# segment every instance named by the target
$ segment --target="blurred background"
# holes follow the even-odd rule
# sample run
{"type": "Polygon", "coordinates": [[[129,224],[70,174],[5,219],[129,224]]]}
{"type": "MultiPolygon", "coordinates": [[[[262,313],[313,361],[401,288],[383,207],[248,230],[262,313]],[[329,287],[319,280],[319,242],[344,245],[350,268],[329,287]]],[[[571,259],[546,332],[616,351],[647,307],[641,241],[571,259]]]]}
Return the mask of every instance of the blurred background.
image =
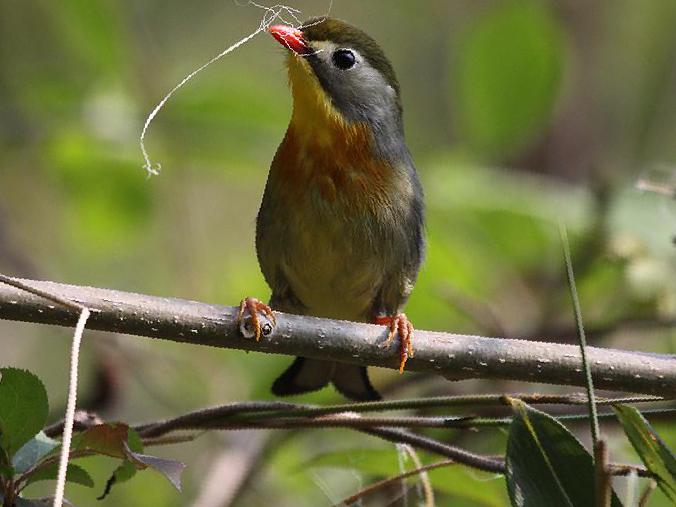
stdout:
{"type": "MultiPolygon", "coordinates": [[[[401,79],[407,137],[427,193],[429,254],[406,312],[418,328],[565,342],[575,340],[573,314],[568,295],[556,222],[563,220],[570,230],[576,274],[589,341],[594,345],[673,353],[676,348],[676,47],[676,3],[672,0],[633,1],[443,0],[334,0],[332,14],[362,27],[384,47],[401,79]],[[657,192],[636,189],[640,181],[651,181],[657,192]]],[[[202,73],[168,102],[147,135],[150,158],[163,164],[161,175],[147,179],[137,141],[144,119],[165,93],[191,71],[258,26],[263,11],[231,1],[3,0],[0,4],[0,273],[233,305],[246,295],[270,296],[254,256],[254,222],[270,162],[287,126],[291,105],[283,63],[284,50],[264,33],[202,73]]],[[[188,463],[181,495],[162,478],[147,471],[115,489],[99,506],[267,506],[327,506],[369,483],[408,466],[393,445],[338,429],[274,434],[212,433],[193,442],[153,451],[188,463]]],[[[171,416],[209,405],[238,400],[270,399],[269,385],[291,358],[203,348],[87,331],[83,355],[80,403],[110,419],[134,422],[171,416]]],[[[0,321],[0,363],[32,369],[47,384],[54,421],[60,417],[65,401],[69,330],[0,321]]],[[[389,397],[488,392],[572,391],[551,386],[492,381],[451,382],[427,376],[373,369],[374,384],[389,397]]],[[[504,480],[456,467],[430,473],[439,505],[499,506],[507,504],[504,480]]],[[[479,452],[504,453],[505,433],[493,429],[473,433],[450,431],[434,435],[479,452]]],[[[70,484],[66,495],[77,505],[92,505],[115,464],[104,458],[91,458],[86,465],[98,479],[96,492],[70,484]]],[[[608,425],[613,461],[638,461],[616,426],[608,425]]],[[[329,1],[293,1],[306,17],[325,14],[329,1]]],[[[316,402],[338,401],[340,396],[330,389],[301,399],[316,402]]],[[[674,447],[676,428],[656,420],[657,429],[674,447]]],[[[396,505],[397,489],[364,505],[396,505]]],[[[51,486],[36,485],[30,494],[48,493],[51,486]]],[[[586,425],[572,426],[586,443],[586,425]]],[[[668,505],[659,491],[650,505],[668,505]]],[[[413,486],[408,504],[417,502],[413,486]]]]}

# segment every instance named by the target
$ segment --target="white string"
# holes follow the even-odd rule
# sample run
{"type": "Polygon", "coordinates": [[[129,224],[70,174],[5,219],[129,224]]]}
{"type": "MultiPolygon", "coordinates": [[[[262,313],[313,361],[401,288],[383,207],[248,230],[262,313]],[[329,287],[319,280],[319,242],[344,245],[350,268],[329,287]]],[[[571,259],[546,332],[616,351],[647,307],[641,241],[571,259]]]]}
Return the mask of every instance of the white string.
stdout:
{"type": "MultiPolygon", "coordinates": [[[[248,42],[261,32],[266,31],[277,19],[297,29],[302,23],[299,18],[300,10],[281,4],[268,7],[251,0],[244,5],[250,5],[265,11],[262,19],[257,29],[251,33],[227,48],[198,68],[190,73],[167,93],[151,112],[146,119],[139,139],[140,147],[144,160],[144,168],[149,176],[158,175],[161,169],[161,163],[152,163],[145,146],[145,137],[149,127],[159,112],[173,95],[177,91],[195,76],[202,71],[225,56],[248,42]],[[288,22],[287,15],[293,18],[294,22],[288,22]]],[[[324,21],[331,11],[333,4],[333,0],[331,0],[327,14],[313,24],[324,21]]],[[[236,5],[241,5],[235,0],[236,5]]]]}
{"type": "Polygon", "coordinates": [[[86,323],[90,315],[90,311],[86,308],[82,308],[74,333],[71,350],[69,383],[67,404],[64,425],[58,472],[56,489],[53,503],[53,507],[62,507],[65,490],[66,478],[73,427],[76,404],[78,377],[78,367],[81,342],[86,323]]]}

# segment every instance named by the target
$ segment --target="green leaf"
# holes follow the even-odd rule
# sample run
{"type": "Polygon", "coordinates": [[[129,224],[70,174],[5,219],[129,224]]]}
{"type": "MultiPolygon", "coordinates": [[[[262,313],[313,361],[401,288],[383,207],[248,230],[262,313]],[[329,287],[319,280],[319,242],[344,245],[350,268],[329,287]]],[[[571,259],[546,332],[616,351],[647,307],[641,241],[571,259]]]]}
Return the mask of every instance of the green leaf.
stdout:
{"type": "Polygon", "coordinates": [[[534,0],[516,0],[498,3],[469,30],[461,44],[462,51],[455,72],[459,81],[455,88],[460,95],[453,100],[459,105],[458,118],[461,124],[457,130],[464,134],[477,153],[499,155],[512,153],[531,140],[536,133],[542,129],[550,117],[558,94],[564,59],[562,31],[545,2],[534,0]]]}
{"type": "MultiPolygon", "coordinates": [[[[94,487],[94,481],[86,470],[79,466],[74,464],[69,464],[67,469],[66,478],[67,482],[76,483],[88,487],[94,487]]],[[[26,485],[41,481],[56,480],[58,475],[58,463],[54,463],[40,469],[35,473],[31,474],[27,480],[26,485]]]]}
{"type": "Polygon", "coordinates": [[[133,452],[127,447],[128,453],[128,457],[113,473],[107,482],[103,493],[98,499],[104,499],[109,493],[114,485],[121,483],[130,479],[135,475],[137,471],[147,468],[151,468],[160,473],[179,491],[181,491],[181,477],[182,473],[185,468],[185,464],[177,461],[133,452]]]}
{"type": "Polygon", "coordinates": [[[134,475],[126,463],[131,463],[136,470],[142,470],[146,468],[151,468],[165,476],[177,490],[181,491],[181,474],[185,467],[183,463],[173,460],[146,455],[136,451],[142,451],[142,443],[137,433],[130,429],[128,425],[121,423],[101,424],[89,428],[79,436],[74,447],[78,449],[86,449],[101,454],[124,460],[123,464],[117,468],[107,483],[106,488],[101,498],[105,497],[115,483],[129,479],[134,475]]]}
{"type": "MultiPolygon", "coordinates": [[[[576,506],[595,505],[595,471],[592,457],[578,440],[560,423],[546,413],[536,410],[519,400],[512,400],[514,418],[509,431],[506,458],[506,475],[508,491],[513,506],[524,507],[549,505],[576,506]]],[[[613,491],[611,503],[612,507],[622,507],[620,502],[613,491]]]]}
{"type": "Polygon", "coordinates": [[[629,440],[648,470],[656,476],[658,485],[664,493],[672,502],[676,503],[676,459],[671,451],[640,412],[634,407],[618,404],[613,407],[620,421],[629,440]]]}
{"type": "MultiPolygon", "coordinates": [[[[129,480],[137,474],[137,466],[127,459],[124,459],[122,463],[116,468],[106,483],[104,491],[98,498],[100,500],[104,499],[110,492],[113,486],[115,485],[129,480]]],[[[128,446],[132,451],[139,452],[143,450],[143,445],[140,437],[137,432],[130,428],[128,430],[128,446]]]]}
{"type": "Polygon", "coordinates": [[[136,466],[132,462],[128,460],[124,460],[121,465],[120,464],[113,474],[114,483],[116,484],[127,481],[136,475],[137,471],[136,466]]]}
{"type": "Polygon", "coordinates": [[[127,481],[136,475],[137,469],[133,463],[125,459],[115,470],[106,483],[104,490],[97,500],[102,500],[106,498],[114,485],[127,481]]]}
{"type": "Polygon", "coordinates": [[[0,445],[10,458],[25,444],[44,427],[48,414],[48,402],[45,388],[40,379],[28,371],[12,368],[1,368],[0,372],[2,376],[0,380],[0,445]]]}
{"type": "Polygon", "coordinates": [[[21,474],[36,464],[46,455],[60,445],[58,442],[46,436],[41,430],[37,435],[20,448],[12,459],[12,464],[16,473],[21,474]]]}
{"type": "Polygon", "coordinates": [[[128,425],[121,423],[112,423],[110,424],[100,424],[90,427],[75,438],[74,439],[73,448],[79,450],[88,450],[100,454],[116,458],[124,459],[126,456],[125,445],[128,438],[129,429],[128,425]]]}
{"type": "Polygon", "coordinates": [[[144,449],[141,437],[139,435],[133,428],[128,428],[127,444],[130,450],[134,452],[143,452],[144,449]]]}

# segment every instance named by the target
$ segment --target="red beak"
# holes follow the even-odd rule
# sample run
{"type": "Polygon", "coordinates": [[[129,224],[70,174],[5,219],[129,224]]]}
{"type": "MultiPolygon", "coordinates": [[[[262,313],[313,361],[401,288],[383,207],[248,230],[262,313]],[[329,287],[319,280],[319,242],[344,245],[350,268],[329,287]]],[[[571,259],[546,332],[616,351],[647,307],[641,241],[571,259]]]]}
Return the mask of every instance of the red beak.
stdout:
{"type": "Polygon", "coordinates": [[[298,29],[285,25],[275,25],[268,28],[268,32],[280,43],[297,54],[302,55],[306,55],[312,53],[313,51],[303,38],[303,33],[298,29]]]}

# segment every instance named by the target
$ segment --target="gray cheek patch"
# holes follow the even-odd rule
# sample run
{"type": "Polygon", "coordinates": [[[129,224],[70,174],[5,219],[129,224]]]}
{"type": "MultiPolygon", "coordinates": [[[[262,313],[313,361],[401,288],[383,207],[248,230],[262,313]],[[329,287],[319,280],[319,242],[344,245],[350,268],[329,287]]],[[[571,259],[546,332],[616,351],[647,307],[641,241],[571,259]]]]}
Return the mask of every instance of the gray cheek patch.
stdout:
{"type": "Polygon", "coordinates": [[[339,47],[329,41],[312,44],[320,51],[308,59],[320,83],[331,99],[335,107],[349,120],[381,123],[388,120],[398,122],[399,113],[396,92],[393,87],[389,85],[381,74],[369,64],[357,50],[350,48],[355,54],[357,63],[352,68],[345,70],[338,69],[332,62],[332,54],[339,47]]]}
{"type": "Polygon", "coordinates": [[[334,107],[350,122],[362,122],[370,125],[375,144],[374,149],[380,157],[395,160],[408,157],[403,138],[403,129],[397,91],[358,51],[351,47],[337,45],[329,41],[312,42],[318,52],[307,58],[320,84],[330,99],[334,107]],[[338,69],[332,62],[333,51],[342,48],[349,49],[355,53],[357,63],[352,68],[345,70],[338,69]]]}

